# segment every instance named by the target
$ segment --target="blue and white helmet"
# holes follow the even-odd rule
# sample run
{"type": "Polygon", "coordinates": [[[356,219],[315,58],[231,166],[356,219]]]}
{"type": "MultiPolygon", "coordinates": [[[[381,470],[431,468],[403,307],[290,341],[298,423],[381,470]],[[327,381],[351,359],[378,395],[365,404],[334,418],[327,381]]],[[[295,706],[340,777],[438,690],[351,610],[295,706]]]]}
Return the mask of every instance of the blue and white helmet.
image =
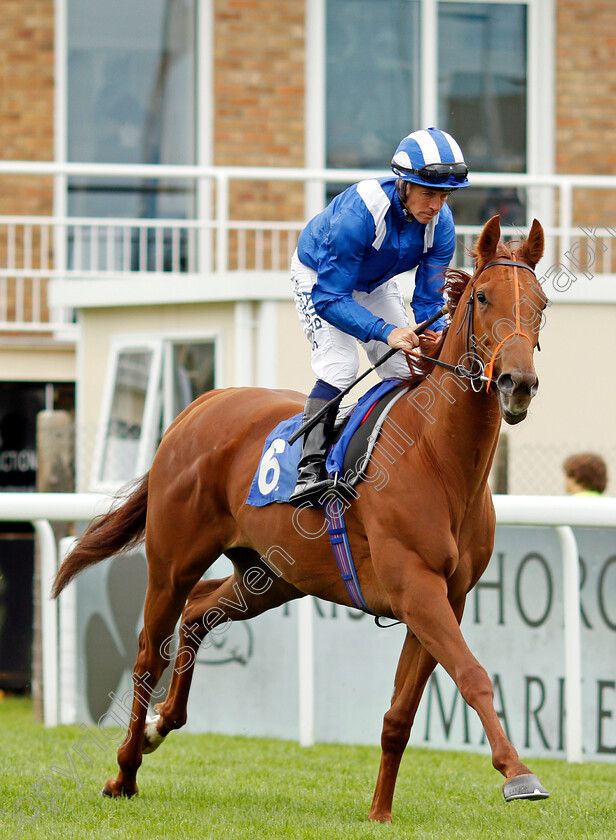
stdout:
{"type": "Polygon", "coordinates": [[[433,127],[412,132],[400,142],[392,160],[391,170],[401,179],[433,189],[442,189],[451,190],[469,186],[468,171],[461,149],[455,139],[448,133],[433,127]]]}

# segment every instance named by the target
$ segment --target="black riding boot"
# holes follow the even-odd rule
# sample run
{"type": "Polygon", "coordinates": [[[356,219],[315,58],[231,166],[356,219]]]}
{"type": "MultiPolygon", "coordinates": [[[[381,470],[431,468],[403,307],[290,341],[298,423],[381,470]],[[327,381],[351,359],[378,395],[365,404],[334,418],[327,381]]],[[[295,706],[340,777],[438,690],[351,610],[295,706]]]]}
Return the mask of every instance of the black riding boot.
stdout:
{"type": "MultiPolygon", "coordinates": [[[[289,500],[292,505],[297,507],[308,502],[311,506],[319,506],[319,499],[323,497],[326,492],[334,487],[334,480],[327,477],[325,469],[325,462],[338,407],[335,403],[311,430],[303,436],[302,453],[299,463],[297,484],[289,500]]],[[[302,422],[306,422],[316,415],[328,402],[324,399],[309,397],[306,402],[302,422]]]]}

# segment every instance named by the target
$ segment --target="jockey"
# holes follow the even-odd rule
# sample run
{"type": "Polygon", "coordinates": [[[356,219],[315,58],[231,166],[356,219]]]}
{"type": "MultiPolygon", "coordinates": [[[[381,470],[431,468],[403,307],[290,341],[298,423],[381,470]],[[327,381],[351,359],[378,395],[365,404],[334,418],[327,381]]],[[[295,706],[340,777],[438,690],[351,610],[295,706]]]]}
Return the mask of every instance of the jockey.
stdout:
{"type": "MultiPolygon", "coordinates": [[[[403,297],[395,276],[416,267],[414,292],[411,304],[416,323],[431,317],[443,306],[443,272],[448,266],[455,250],[455,230],[452,214],[446,202],[451,191],[469,185],[463,154],[453,137],[435,127],[413,132],[401,141],[390,165],[395,176],[361,181],[342,192],[302,230],[291,263],[291,276],[298,315],[312,347],[311,364],[317,380],[305,404],[304,423],[354,382],[359,366],[356,342],[360,341],[373,365],[385,353],[385,344],[411,354],[420,342],[410,325],[403,297]]],[[[337,410],[337,404],[304,436],[297,484],[289,502],[294,505],[315,504],[334,483],[325,475],[325,461],[337,410]]],[[[382,379],[410,375],[406,357],[396,354],[377,370],[382,379]]],[[[444,320],[435,323],[435,330],[444,328],[444,320]]]]}

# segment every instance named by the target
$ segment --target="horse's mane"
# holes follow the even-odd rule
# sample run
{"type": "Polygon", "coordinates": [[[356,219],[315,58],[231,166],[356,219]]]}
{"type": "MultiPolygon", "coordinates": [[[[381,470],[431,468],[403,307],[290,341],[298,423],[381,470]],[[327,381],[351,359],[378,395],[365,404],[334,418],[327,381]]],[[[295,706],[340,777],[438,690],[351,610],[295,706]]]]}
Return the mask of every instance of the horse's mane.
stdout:
{"type": "MultiPolygon", "coordinates": [[[[444,284],[441,290],[445,296],[450,322],[452,322],[459,303],[464,291],[473,278],[483,267],[486,261],[481,258],[475,245],[468,253],[476,267],[475,275],[471,275],[462,269],[447,269],[444,273],[444,284]]],[[[439,359],[449,328],[448,324],[435,341],[420,337],[420,348],[423,354],[434,359],[439,359]]],[[[427,361],[421,360],[414,364],[405,383],[413,388],[422,383],[435,366],[427,361]]],[[[501,239],[498,244],[495,253],[490,259],[500,258],[511,259],[515,250],[510,246],[514,243],[505,244],[501,239]]]]}

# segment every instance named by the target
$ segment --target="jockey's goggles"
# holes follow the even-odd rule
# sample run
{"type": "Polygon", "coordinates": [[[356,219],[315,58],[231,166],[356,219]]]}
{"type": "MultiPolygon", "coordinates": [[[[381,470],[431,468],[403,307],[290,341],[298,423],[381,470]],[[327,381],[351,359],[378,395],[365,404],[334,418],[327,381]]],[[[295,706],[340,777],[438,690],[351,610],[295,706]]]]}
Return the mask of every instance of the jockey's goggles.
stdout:
{"type": "Polygon", "coordinates": [[[435,163],[426,165],[420,169],[408,169],[395,163],[395,169],[399,170],[401,175],[408,174],[412,174],[418,176],[423,182],[434,184],[441,184],[446,182],[451,178],[457,182],[462,182],[466,180],[468,173],[468,167],[462,162],[456,163],[435,163]]]}

